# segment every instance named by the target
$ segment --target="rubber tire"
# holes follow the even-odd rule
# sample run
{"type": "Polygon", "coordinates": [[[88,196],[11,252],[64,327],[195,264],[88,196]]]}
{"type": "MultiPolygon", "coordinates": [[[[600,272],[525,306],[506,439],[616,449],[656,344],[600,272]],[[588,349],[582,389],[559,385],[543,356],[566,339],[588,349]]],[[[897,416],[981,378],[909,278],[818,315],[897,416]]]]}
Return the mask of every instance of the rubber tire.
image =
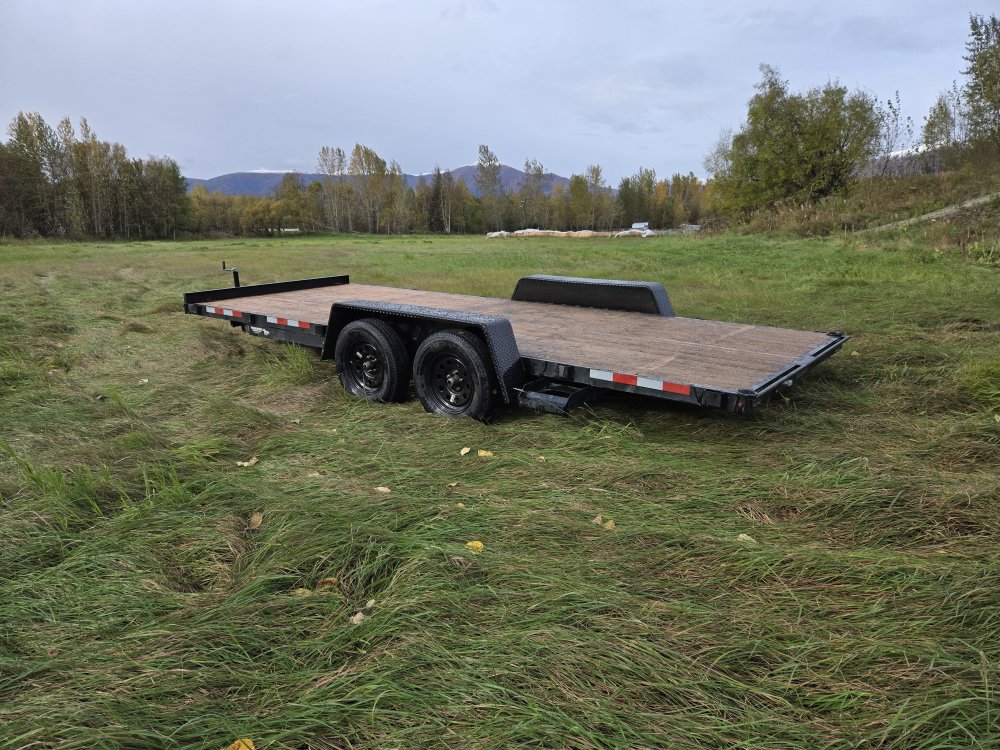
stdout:
{"type": "Polygon", "coordinates": [[[341,331],[336,342],[334,354],[339,378],[344,389],[351,395],[375,402],[398,402],[406,400],[409,394],[409,384],[411,376],[411,366],[404,344],[394,329],[382,320],[372,318],[358,320],[348,324],[341,331]],[[374,353],[382,367],[382,380],[374,387],[367,387],[349,365],[351,349],[366,344],[374,348],[374,353]]]}
{"type": "Polygon", "coordinates": [[[494,393],[496,384],[490,357],[484,344],[476,335],[460,330],[449,330],[435,333],[427,337],[421,344],[416,353],[413,368],[416,393],[425,410],[430,413],[450,417],[465,417],[484,421],[492,415],[495,403],[494,393]],[[434,385],[434,366],[444,357],[451,357],[459,361],[465,368],[464,384],[471,388],[471,394],[466,402],[457,407],[450,404],[441,383],[434,385]]]}

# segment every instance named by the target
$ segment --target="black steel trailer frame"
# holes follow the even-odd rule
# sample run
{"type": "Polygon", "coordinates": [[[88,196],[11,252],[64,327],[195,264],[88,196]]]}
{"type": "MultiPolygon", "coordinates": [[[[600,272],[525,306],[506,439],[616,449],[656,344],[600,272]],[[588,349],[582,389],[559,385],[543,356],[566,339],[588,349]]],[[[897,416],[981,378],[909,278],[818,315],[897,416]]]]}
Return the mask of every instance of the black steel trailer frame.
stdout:
{"type": "MultiPolygon", "coordinates": [[[[326,324],[281,317],[226,306],[225,301],[248,298],[350,284],[349,275],[340,275],[189,292],[184,294],[184,312],[222,320],[253,335],[318,349],[321,359],[333,359],[337,341],[343,329],[355,321],[373,319],[384,321],[398,333],[412,354],[421,341],[434,332],[457,330],[475,335],[487,349],[497,394],[507,406],[524,405],[539,411],[564,413],[601,390],[625,392],[747,415],[781,388],[788,386],[841,348],[850,337],[840,332],[823,333],[828,339],[748,388],[732,389],[705,384],[657,382],[633,374],[599,370],[582,364],[525,356],[519,350],[510,321],[501,316],[365,299],[343,299],[331,305],[326,324]]],[[[536,275],[520,279],[511,300],[623,311],[647,315],[674,316],[665,288],[658,283],[536,275]]]]}

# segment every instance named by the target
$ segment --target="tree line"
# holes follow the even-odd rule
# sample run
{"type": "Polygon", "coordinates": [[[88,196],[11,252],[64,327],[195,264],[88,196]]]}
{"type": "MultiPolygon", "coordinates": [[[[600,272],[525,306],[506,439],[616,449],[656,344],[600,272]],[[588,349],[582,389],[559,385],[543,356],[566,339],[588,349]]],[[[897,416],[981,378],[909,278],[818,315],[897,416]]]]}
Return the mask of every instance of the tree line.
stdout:
{"type": "Polygon", "coordinates": [[[898,91],[894,98],[883,102],[864,90],[851,91],[835,80],[796,94],[774,66],[761,65],[761,78],[748,104],[746,121],[735,131],[725,129],[704,164],[710,176],[705,211],[716,217],[739,220],[753,213],[789,204],[809,204],[847,191],[864,179],[965,168],[993,170],[1000,161],[1000,18],[972,15],[964,59],[966,82],[939,94],[918,131],[910,119],[902,117],[898,91]]]}
{"type": "Polygon", "coordinates": [[[705,186],[693,175],[675,175],[669,180],[657,180],[653,170],[644,168],[621,180],[617,192],[608,187],[600,165],[592,165],[565,184],[554,180],[537,159],[525,160],[523,181],[518,190],[504,190],[498,157],[486,145],[480,146],[474,188],[439,167],[410,188],[397,161],[386,161],[374,149],[357,143],[349,153],[338,147],[322,147],[317,160],[318,182],[306,183],[298,173],[286,174],[272,196],[229,196],[197,186],[189,195],[177,164],[170,158],[131,159],[123,145],[100,140],[83,118],[78,134],[67,117],[53,129],[38,113],[19,113],[9,125],[9,141],[0,143],[0,235],[19,237],[93,238],[130,240],[175,238],[179,235],[270,235],[293,227],[301,232],[422,233],[473,233],[516,228],[612,230],[642,219],[662,228],[697,222],[702,211],[705,186]]]}
{"type": "Polygon", "coordinates": [[[321,180],[307,184],[298,173],[286,173],[272,197],[226,196],[197,185],[191,193],[191,230],[200,234],[274,234],[292,226],[301,231],[384,233],[480,233],[502,229],[612,230],[642,219],[662,228],[697,222],[702,210],[705,186],[693,175],[675,175],[669,180],[657,180],[654,170],[642,168],[633,176],[622,179],[616,192],[607,185],[601,166],[592,164],[580,175],[573,174],[567,185],[555,180],[536,159],[525,160],[523,181],[517,190],[505,190],[500,176],[501,162],[487,145],[480,146],[473,186],[439,167],[409,188],[397,162],[388,162],[369,147],[357,143],[349,153],[339,147],[322,147],[316,164],[321,180]]]}
{"type": "Polygon", "coordinates": [[[8,142],[0,142],[0,234],[18,237],[46,237],[124,239],[156,239],[173,238],[186,228],[189,206],[185,182],[176,163],[168,158],[131,159],[123,145],[99,140],[85,119],[81,119],[79,135],[67,117],[52,129],[38,113],[19,113],[10,124],[8,142]]]}
{"type": "Polygon", "coordinates": [[[536,159],[525,160],[523,181],[518,190],[505,190],[500,177],[501,163],[487,145],[480,146],[474,188],[439,167],[409,188],[399,163],[383,159],[373,148],[357,143],[349,153],[338,147],[322,147],[316,162],[321,181],[306,183],[298,173],[287,173],[272,196],[229,196],[197,186],[189,194],[177,163],[169,158],[131,158],[123,145],[100,140],[84,117],[77,132],[68,117],[53,128],[37,113],[19,113],[8,126],[9,141],[0,143],[0,235],[17,237],[88,238],[133,240],[222,235],[270,235],[292,228],[301,232],[420,233],[479,233],[500,229],[612,230],[642,219],[662,228],[698,221],[704,204],[704,185],[693,175],[675,175],[669,180],[657,180],[653,170],[641,168],[634,176],[623,178],[615,192],[607,184],[600,165],[592,165],[563,186],[536,159]]]}

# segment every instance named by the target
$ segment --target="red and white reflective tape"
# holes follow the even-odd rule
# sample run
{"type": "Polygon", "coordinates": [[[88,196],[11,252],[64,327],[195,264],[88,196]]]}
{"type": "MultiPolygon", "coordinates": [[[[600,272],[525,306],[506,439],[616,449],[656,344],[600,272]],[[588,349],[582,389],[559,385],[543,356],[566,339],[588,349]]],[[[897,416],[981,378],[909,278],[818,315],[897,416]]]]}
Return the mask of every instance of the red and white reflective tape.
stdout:
{"type": "Polygon", "coordinates": [[[211,306],[205,306],[204,308],[206,313],[226,316],[227,317],[243,318],[243,313],[242,311],[211,306]]]}
{"type": "Polygon", "coordinates": [[[308,322],[273,316],[267,316],[266,319],[268,323],[301,328],[306,329],[311,326],[308,322]]]}
{"type": "Polygon", "coordinates": [[[643,388],[682,395],[690,395],[692,389],[688,385],[673,383],[668,381],[656,380],[638,376],[602,370],[590,369],[590,378],[605,381],[635,386],[643,388]]]}

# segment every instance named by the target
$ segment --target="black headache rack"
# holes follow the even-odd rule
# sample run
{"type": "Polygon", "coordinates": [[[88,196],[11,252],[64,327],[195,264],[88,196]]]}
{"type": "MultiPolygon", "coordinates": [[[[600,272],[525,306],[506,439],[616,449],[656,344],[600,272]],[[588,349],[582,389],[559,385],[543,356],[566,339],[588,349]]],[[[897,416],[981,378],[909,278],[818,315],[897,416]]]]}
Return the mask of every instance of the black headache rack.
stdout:
{"type": "MultiPolygon", "coordinates": [[[[253,296],[286,295],[291,299],[296,292],[349,285],[349,275],[339,275],[190,292],[184,294],[184,312],[224,320],[255,336],[317,348],[322,359],[333,359],[337,337],[349,322],[375,317],[397,327],[412,352],[429,332],[454,329],[472,332],[487,346],[499,394],[507,405],[519,404],[540,412],[563,413],[596,397],[600,391],[615,391],[747,414],[767,400],[775,391],[793,384],[807,372],[839,350],[850,337],[840,332],[824,333],[827,340],[746,389],[728,389],[708,384],[676,383],[542,357],[527,357],[520,354],[510,322],[504,317],[450,309],[348,297],[332,302],[325,324],[249,310],[253,296]],[[228,300],[240,300],[227,306],[228,300]]],[[[614,310],[673,318],[674,313],[664,287],[657,283],[537,275],[521,278],[510,300],[517,301],[614,310]]]]}

